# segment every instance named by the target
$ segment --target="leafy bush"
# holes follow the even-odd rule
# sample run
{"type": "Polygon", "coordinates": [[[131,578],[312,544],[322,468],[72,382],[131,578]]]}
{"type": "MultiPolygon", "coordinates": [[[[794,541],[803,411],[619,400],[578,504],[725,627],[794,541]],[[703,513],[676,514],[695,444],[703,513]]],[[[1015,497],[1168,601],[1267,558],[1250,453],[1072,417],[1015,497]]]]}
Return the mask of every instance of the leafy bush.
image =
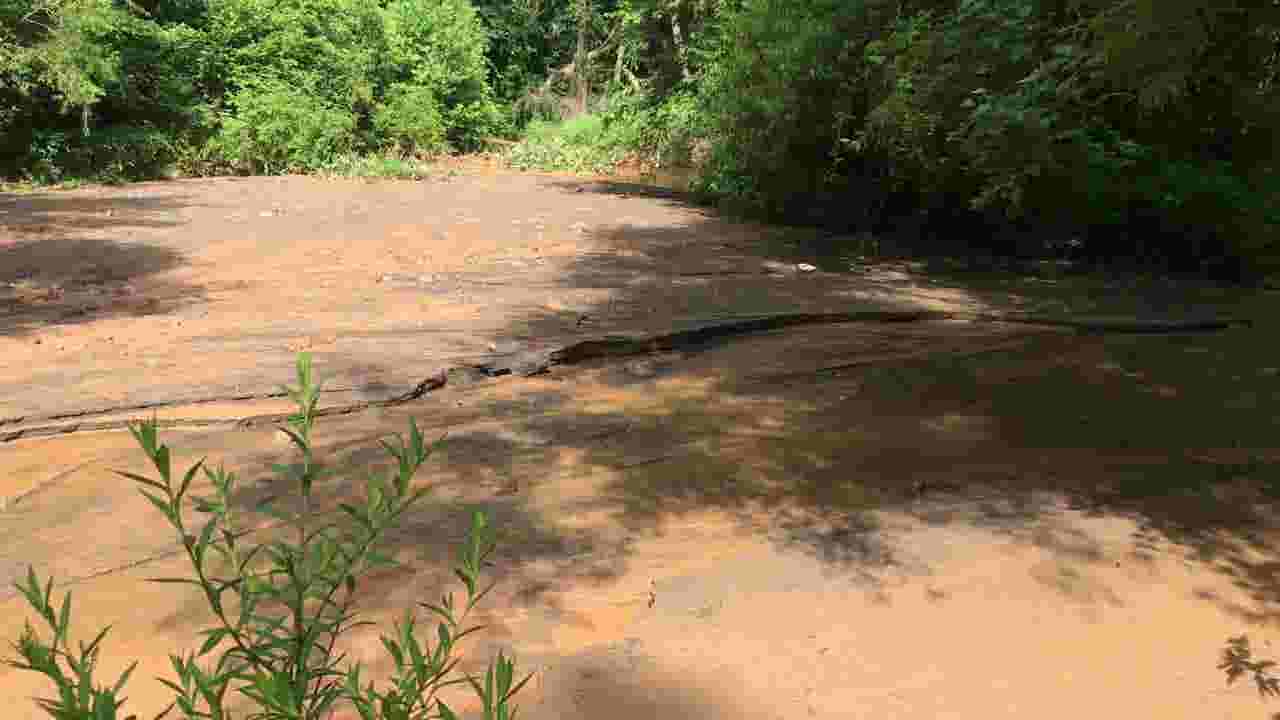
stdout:
{"type": "Polygon", "coordinates": [[[170,131],[144,127],[105,128],[90,136],[74,153],[75,158],[64,162],[64,166],[74,170],[81,170],[87,175],[95,175],[117,180],[130,180],[154,177],[173,164],[182,142],[170,131]]]}
{"type": "Polygon", "coordinates": [[[692,90],[683,90],[656,102],[652,97],[634,93],[619,93],[609,97],[599,113],[611,142],[629,148],[647,164],[657,167],[672,166],[688,166],[693,164],[694,145],[708,136],[710,123],[698,96],[692,90]]]}
{"type": "Polygon", "coordinates": [[[386,53],[387,37],[377,1],[373,0],[223,0],[210,4],[208,33],[211,51],[206,61],[211,82],[221,81],[231,97],[244,91],[264,92],[274,83],[303,90],[312,97],[311,104],[353,110],[359,102],[368,103],[373,99],[379,68],[386,53]]]}
{"type": "Polygon", "coordinates": [[[24,164],[33,178],[38,182],[59,181],[64,169],[59,165],[67,154],[70,144],[67,132],[57,130],[34,130],[27,152],[28,159],[24,164]]]}
{"type": "Polygon", "coordinates": [[[502,137],[510,134],[512,127],[510,114],[486,96],[485,97],[456,105],[446,111],[449,142],[454,149],[466,152],[477,150],[484,146],[485,139],[491,137],[502,137]]]}
{"type": "Polygon", "coordinates": [[[609,173],[630,154],[631,148],[609,134],[601,117],[594,115],[582,115],[561,123],[533,122],[527,126],[524,139],[508,151],[505,159],[511,166],[523,169],[539,169],[597,173],[609,173]]]}
{"type": "Polygon", "coordinates": [[[528,169],[535,168],[581,172],[610,172],[626,161],[649,169],[665,166],[685,166],[690,163],[694,144],[705,135],[705,120],[695,97],[690,94],[676,95],[664,102],[656,102],[643,96],[619,94],[605,98],[599,113],[579,115],[560,122],[532,121],[525,127],[523,140],[508,152],[507,160],[513,166],[528,169]]]}
{"type": "Polygon", "coordinates": [[[746,0],[723,14],[724,40],[702,77],[703,96],[718,146],[701,181],[703,189],[732,196],[739,206],[774,216],[794,217],[796,207],[827,205],[841,210],[851,225],[882,224],[906,198],[931,215],[980,224],[1033,222],[1086,237],[1085,252],[1099,257],[1156,256],[1190,267],[1209,263],[1261,270],[1275,265],[1275,226],[1268,191],[1274,185],[1277,109],[1274,80],[1280,12],[1264,4],[1234,5],[1195,0],[1173,7],[1121,2],[1049,4],[1015,0],[967,0],[961,3],[919,3],[900,9],[872,2],[746,0]]]}
{"type": "Polygon", "coordinates": [[[249,170],[270,173],[319,169],[352,150],[355,144],[355,118],[351,112],[328,104],[314,93],[278,80],[268,80],[238,92],[230,98],[235,113],[228,113],[223,119],[221,131],[214,141],[216,151],[232,164],[249,170]]]}
{"type": "MultiPolygon", "coordinates": [[[[250,547],[236,505],[237,477],[221,467],[213,471],[201,461],[176,476],[169,447],[160,443],[155,421],[130,428],[159,478],[123,472],[175,530],[192,569],[192,577],[155,579],[200,588],[216,623],[199,634],[205,638],[198,651],[169,657],[176,677],[163,681],[176,696],[164,715],[176,708],[183,717],[228,720],[227,691],[234,689],[258,706],[252,717],[275,720],[322,720],[341,703],[352,704],[363,720],[456,720],[456,715],[436,693],[454,683],[468,682],[480,698],[485,720],[508,720],[514,716],[511,700],[529,678],[515,682],[513,663],[499,652],[483,679],[456,676],[458,642],[480,628],[464,625],[467,615],[494,585],[480,586],[480,572],[495,547],[492,530],[481,513],[475,513],[469,538],[459,552],[455,573],[466,587],[466,603],[455,607],[452,593],[422,607],[438,618],[435,647],[417,640],[412,612],[382,640],[396,667],[390,687],[381,691],[361,681],[359,664],[344,668],[334,642],[357,624],[353,604],[360,574],[392,561],[377,551],[378,543],[427,491],[412,489],[412,477],[433,451],[411,421],[408,437],[382,443],[397,466],[393,479],[377,474],[368,477],[364,502],[338,506],[351,522],[350,528],[319,517],[313,494],[314,482],[332,472],[313,455],[312,437],[321,387],[314,379],[307,354],[297,360],[297,388],[287,388],[299,410],[282,430],[300,452],[300,462],[274,466],[281,480],[297,485],[301,510],[292,513],[270,506],[261,508],[279,520],[280,538],[250,547]],[[187,496],[201,471],[211,487],[211,496],[187,496]],[[207,518],[199,528],[188,524],[190,507],[207,518]],[[217,659],[211,663],[199,661],[212,653],[217,659]]],[[[9,664],[47,676],[57,686],[58,696],[37,701],[55,720],[117,720],[123,700],[119,697],[136,663],[111,686],[95,684],[94,671],[107,629],[73,653],[68,642],[71,619],[71,593],[67,592],[60,607],[52,599],[52,579],[43,586],[32,568],[18,589],[52,633],[45,641],[28,622],[14,648],[19,655],[9,664]]]]}
{"type": "Polygon", "coordinates": [[[378,108],[373,121],[379,135],[405,152],[432,155],[442,152],[446,147],[445,124],[434,89],[421,85],[400,85],[389,91],[385,103],[378,108]]]}
{"type": "Polygon", "coordinates": [[[872,30],[866,3],[826,0],[786,3],[775,0],[746,0],[738,10],[727,13],[725,40],[703,82],[703,95],[717,147],[703,184],[710,189],[739,191],[765,214],[777,215],[801,196],[819,191],[828,179],[833,153],[851,118],[858,123],[865,117],[865,69],[859,49],[872,30]]]}
{"type": "Polygon", "coordinates": [[[486,58],[487,37],[474,8],[468,0],[392,0],[384,11],[388,48],[385,64],[391,83],[409,83],[429,89],[442,106],[449,142],[459,150],[473,150],[480,147],[483,137],[504,132],[504,118],[491,96],[486,58]]]}

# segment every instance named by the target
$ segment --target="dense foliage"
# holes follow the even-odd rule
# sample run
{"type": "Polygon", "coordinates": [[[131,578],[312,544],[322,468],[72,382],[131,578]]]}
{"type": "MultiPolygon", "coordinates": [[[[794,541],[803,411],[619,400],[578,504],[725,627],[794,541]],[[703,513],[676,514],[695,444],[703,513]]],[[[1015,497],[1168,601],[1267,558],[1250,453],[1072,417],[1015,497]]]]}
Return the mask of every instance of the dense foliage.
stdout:
{"type": "Polygon", "coordinates": [[[430,155],[448,149],[473,150],[484,136],[505,131],[509,120],[490,89],[487,32],[468,0],[210,0],[206,2],[157,1],[149,6],[110,0],[3,0],[3,126],[8,174],[25,172],[42,179],[62,173],[99,172],[127,177],[151,174],[159,165],[174,164],[187,171],[222,172],[232,170],[267,172],[322,169],[349,154],[393,149],[430,155]]]}
{"type": "Polygon", "coordinates": [[[1138,258],[1240,278],[1274,272],[1279,209],[1275,150],[1280,119],[1280,4],[1273,0],[208,0],[0,0],[0,120],[7,174],[50,180],[64,174],[127,177],[164,172],[275,172],[326,169],[368,155],[422,156],[481,148],[487,138],[532,129],[511,156],[516,165],[602,170],[627,160],[647,165],[693,164],[699,169],[698,188],[744,211],[849,229],[908,230],[936,249],[1012,253],[1072,252],[1102,259],[1138,258]]]}

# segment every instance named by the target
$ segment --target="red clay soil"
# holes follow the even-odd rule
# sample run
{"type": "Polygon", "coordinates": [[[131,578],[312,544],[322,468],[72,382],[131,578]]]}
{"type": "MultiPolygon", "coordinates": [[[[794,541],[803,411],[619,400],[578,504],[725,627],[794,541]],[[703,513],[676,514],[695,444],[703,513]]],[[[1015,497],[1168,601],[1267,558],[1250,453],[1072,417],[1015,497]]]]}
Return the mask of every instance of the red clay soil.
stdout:
{"type": "MultiPolygon", "coordinates": [[[[1266,355],[1230,351],[1257,343],[1258,329],[1184,339],[1123,340],[990,322],[843,323],[794,326],[654,353],[553,367],[538,377],[490,377],[464,368],[611,334],[651,336],[747,316],[896,309],[989,310],[1048,302],[936,281],[907,267],[842,272],[786,243],[795,233],[723,220],[657,192],[597,182],[495,173],[428,182],[335,182],[306,178],[202,180],[0,198],[0,414],[11,431],[150,416],[186,422],[164,432],[182,467],[204,455],[241,473],[246,509],[270,492],[268,468],[290,449],[267,423],[201,427],[199,422],[268,415],[288,409],[269,393],[290,380],[294,352],[306,348],[336,389],[326,405],[389,399],[446,369],[444,385],[405,402],[322,418],[317,438],[322,458],[350,470],[380,461],[376,440],[416,418],[430,436],[451,435],[417,480],[434,493],[389,542],[405,569],[381,573],[360,587],[360,606],[384,633],[406,608],[437,598],[450,582],[446,564],[471,509],[487,509],[501,533],[496,590],[480,610],[489,627],[468,650],[477,663],[504,647],[537,677],[520,698],[521,716],[536,720],[686,718],[1264,717],[1266,708],[1249,685],[1227,686],[1215,662],[1227,636],[1249,631],[1265,654],[1276,611],[1273,505],[1252,473],[1277,461],[1267,406],[1280,392],[1266,355]],[[1249,459],[1253,465],[1210,487],[1202,474],[1249,459]],[[1216,383],[1186,379],[1212,366],[1232,376],[1216,383]]],[[[168,653],[191,648],[210,617],[197,596],[143,579],[184,573],[170,530],[115,470],[146,471],[127,431],[17,436],[0,446],[0,579],[6,588],[31,565],[75,593],[75,625],[82,636],[112,623],[101,662],[104,681],[138,658],[127,710],[148,718],[167,703],[168,653]]],[[[31,697],[49,694],[43,678],[4,667],[0,683],[7,718],[39,718],[31,697]]],[[[378,680],[389,668],[375,632],[350,636],[346,647],[378,680]]],[[[29,615],[15,593],[1,589],[0,638],[13,640],[29,615]]],[[[354,492],[342,473],[319,490],[326,509],[354,492]]]]}

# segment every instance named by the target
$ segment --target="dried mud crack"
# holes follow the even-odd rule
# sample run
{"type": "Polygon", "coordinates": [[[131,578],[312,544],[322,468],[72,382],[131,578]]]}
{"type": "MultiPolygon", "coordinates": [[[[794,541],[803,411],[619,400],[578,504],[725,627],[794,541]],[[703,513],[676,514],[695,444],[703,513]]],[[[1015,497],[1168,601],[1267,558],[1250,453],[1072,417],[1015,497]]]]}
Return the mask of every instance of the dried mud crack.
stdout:
{"type": "MultiPolygon", "coordinates": [[[[487,363],[446,369],[391,398],[330,406],[318,410],[320,416],[346,415],[369,409],[390,407],[409,403],[448,384],[450,374],[459,371],[484,378],[495,378],[507,375],[532,376],[547,372],[555,366],[676,351],[696,352],[737,337],[807,325],[867,323],[907,323],[953,321],[997,323],[1038,326],[1091,334],[1113,333],[1150,334],[1222,331],[1236,325],[1253,326],[1250,320],[1215,318],[1175,320],[1126,318],[1074,318],[1005,313],[969,313],[934,311],[861,311],[836,313],[803,313],[747,317],[685,331],[645,337],[611,336],[581,341],[557,348],[531,349],[507,354],[487,363]]],[[[130,419],[93,420],[89,418],[147,410],[285,398],[284,392],[263,392],[168,402],[155,402],[62,414],[0,418],[0,443],[81,432],[124,429],[130,419]]],[[[155,420],[160,427],[221,427],[248,428],[285,421],[291,413],[271,413],[231,418],[171,418],[155,420]]],[[[882,360],[869,360],[820,370],[836,370],[874,364],[882,360]]],[[[349,391],[354,388],[329,388],[327,392],[349,391]]]]}

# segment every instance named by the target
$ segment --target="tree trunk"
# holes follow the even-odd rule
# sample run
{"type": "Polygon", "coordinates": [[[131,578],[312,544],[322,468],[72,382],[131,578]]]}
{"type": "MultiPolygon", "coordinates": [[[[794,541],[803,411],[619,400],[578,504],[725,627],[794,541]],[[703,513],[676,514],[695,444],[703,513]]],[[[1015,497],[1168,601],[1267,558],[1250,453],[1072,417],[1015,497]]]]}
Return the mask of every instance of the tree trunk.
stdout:
{"type": "Polygon", "coordinates": [[[623,77],[626,44],[619,42],[616,53],[614,73],[614,82],[615,86],[621,85],[623,77]]]}
{"type": "Polygon", "coordinates": [[[680,10],[677,6],[672,12],[671,19],[672,36],[676,57],[680,70],[682,79],[687,81],[691,78],[687,56],[687,48],[682,27],[680,10]]]}
{"type": "Polygon", "coordinates": [[[590,60],[587,46],[591,9],[590,0],[579,0],[577,24],[577,45],[575,55],[575,82],[577,94],[577,104],[576,111],[579,115],[587,113],[590,90],[590,60]]]}

